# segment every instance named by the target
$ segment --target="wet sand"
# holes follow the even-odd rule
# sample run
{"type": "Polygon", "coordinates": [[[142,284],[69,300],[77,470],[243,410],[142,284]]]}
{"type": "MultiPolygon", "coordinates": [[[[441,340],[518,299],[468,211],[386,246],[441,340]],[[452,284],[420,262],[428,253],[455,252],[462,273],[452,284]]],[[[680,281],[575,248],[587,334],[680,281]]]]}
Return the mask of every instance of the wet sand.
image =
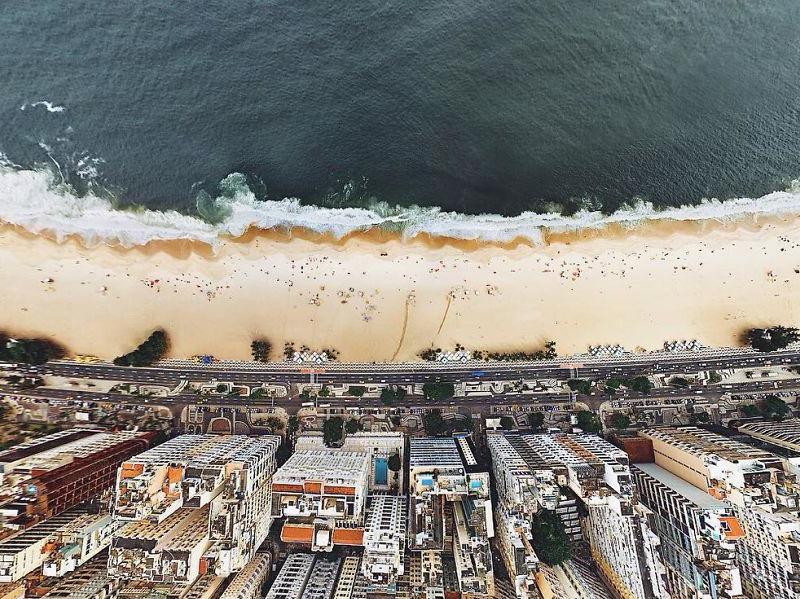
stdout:
{"type": "Polygon", "coordinates": [[[752,325],[800,323],[800,221],[793,216],[723,223],[715,221],[651,221],[634,229],[616,226],[565,233],[547,233],[544,246],[525,241],[497,244],[420,236],[408,241],[383,231],[356,232],[340,240],[300,231],[251,231],[240,239],[223,240],[216,248],[190,241],[153,242],[136,248],[101,246],[86,248],[74,237],[60,243],[7,225],[0,230],[0,327],[18,335],[50,335],[73,351],[111,358],[131,348],[157,326],[169,331],[175,357],[207,352],[221,358],[248,358],[250,340],[258,335],[271,339],[277,359],[286,340],[315,349],[335,347],[344,361],[410,360],[427,347],[450,348],[457,343],[473,349],[499,350],[536,349],[547,339],[554,339],[561,354],[585,351],[588,345],[618,343],[630,348],[658,349],[665,340],[696,338],[710,345],[736,345],[742,330],[752,325]]]}

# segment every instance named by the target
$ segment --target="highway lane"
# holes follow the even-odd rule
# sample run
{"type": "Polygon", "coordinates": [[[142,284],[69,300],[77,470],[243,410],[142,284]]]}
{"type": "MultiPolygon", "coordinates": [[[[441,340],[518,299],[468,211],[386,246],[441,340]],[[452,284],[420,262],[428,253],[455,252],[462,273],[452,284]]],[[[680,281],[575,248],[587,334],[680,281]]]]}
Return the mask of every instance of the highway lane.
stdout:
{"type": "MultiPolygon", "coordinates": [[[[409,396],[393,407],[416,408],[445,407],[468,407],[472,411],[495,406],[529,406],[535,404],[551,404],[568,402],[572,399],[586,403],[594,409],[605,400],[674,400],[685,399],[718,401],[724,394],[741,395],[755,394],[760,396],[785,391],[800,392],[800,380],[774,380],[770,381],[750,381],[741,383],[688,388],[684,389],[668,387],[655,389],[649,394],[633,392],[623,392],[610,396],[597,392],[587,396],[564,393],[474,395],[435,401],[418,396],[409,396]]],[[[227,396],[184,394],[162,397],[147,397],[117,393],[106,393],[83,389],[60,389],[44,387],[22,390],[10,385],[0,385],[0,394],[50,401],[103,402],[124,405],[162,405],[169,406],[182,405],[279,406],[295,411],[304,403],[303,399],[296,395],[273,399],[253,399],[227,396]]],[[[318,398],[317,405],[323,407],[384,408],[379,398],[330,398],[318,398]]]]}
{"type": "Polygon", "coordinates": [[[205,381],[213,379],[229,381],[239,384],[283,383],[287,384],[309,382],[313,376],[315,382],[326,384],[408,384],[426,382],[454,382],[484,380],[513,381],[524,379],[554,379],[581,378],[601,379],[613,376],[624,377],[658,373],[689,374],[704,370],[723,370],[731,368],[766,368],[777,365],[792,366],[800,364],[800,350],[767,353],[721,351],[716,354],[648,354],[602,360],[594,359],[579,363],[559,362],[522,363],[508,362],[476,362],[456,365],[444,364],[392,364],[356,365],[344,363],[331,363],[313,368],[286,363],[274,364],[221,367],[214,366],[130,368],[104,364],[88,364],[68,362],[53,362],[40,366],[26,366],[25,371],[33,375],[47,375],[175,386],[182,380],[205,381]]]}

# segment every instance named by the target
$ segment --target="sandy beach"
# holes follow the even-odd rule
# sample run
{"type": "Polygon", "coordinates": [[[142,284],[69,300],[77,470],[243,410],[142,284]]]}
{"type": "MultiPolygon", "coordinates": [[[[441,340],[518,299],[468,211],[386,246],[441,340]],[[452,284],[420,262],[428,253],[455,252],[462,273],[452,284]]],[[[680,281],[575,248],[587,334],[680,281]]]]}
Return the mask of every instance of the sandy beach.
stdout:
{"type": "Polygon", "coordinates": [[[560,355],[585,351],[589,345],[619,343],[630,349],[659,349],[665,340],[696,338],[709,345],[736,345],[743,328],[778,323],[793,325],[800,323],[800,228],[795,217],[728,222],[654,222],[631,230],[611,228],[548,236],[546,245],[515,244],[493,245],[438,239],[403,240],[378,233],[353,235],[338,241],[306,235],[261,232],[222,242],[214,252],[199,243],[163,242],[129,249],[105,246],[86,248],[74,238],[61,243],[8,226],[0,229],[0,327],[18,335],[49,335],[72,351],[111,358],[133,347],[157,326],[169,331],[174,357],[208,353],[220,358],[249,358],[249,341],[260,335],[272,340],[277,360],[286,340],[313,348],[335,347],[344,361],[412,360],[425,347],[451,348],[456,343],[483,350],[536,349],[547,339],[555,339],[560,355]]]}

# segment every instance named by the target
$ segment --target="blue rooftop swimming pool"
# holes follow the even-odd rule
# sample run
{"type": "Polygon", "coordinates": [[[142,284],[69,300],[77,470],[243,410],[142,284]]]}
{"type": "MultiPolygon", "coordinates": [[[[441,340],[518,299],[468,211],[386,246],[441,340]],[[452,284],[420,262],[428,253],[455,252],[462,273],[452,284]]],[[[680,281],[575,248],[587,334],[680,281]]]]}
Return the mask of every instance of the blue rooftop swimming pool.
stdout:
{"type": "Polygon", "coordinates": [[[388,460],[384,458],[375,458],[375,485],[388,485],[388,460]]]}

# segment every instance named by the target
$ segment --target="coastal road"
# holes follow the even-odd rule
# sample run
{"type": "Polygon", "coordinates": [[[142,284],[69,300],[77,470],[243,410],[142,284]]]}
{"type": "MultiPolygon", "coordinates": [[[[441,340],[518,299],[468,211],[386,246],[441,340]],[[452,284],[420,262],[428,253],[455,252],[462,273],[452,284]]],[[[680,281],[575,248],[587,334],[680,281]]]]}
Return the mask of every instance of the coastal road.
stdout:
{"type": "MultiPolygon", "coordinates": [[[[612,397],[598,393],[588,396],[564,393],[515,394],[477,395],[440,400],[432,400],[419,396],[410,396],[392,407],[411,409],[448,408],[468,407],[472,411],[479,412],[501,407],[528,407],[532,405],[553,405],[569,403],[574,399],[596,409],[600,403],[611,400],[645,400],[650,401],[690,399],[696,400],[717,401],[725,394],[740,395],[763,395],[781,392],[800,392],[800,380],[780,380],[776,381],[750,381],[741,383],[688,388],[684,389],[668,388],[656,388],[649,394],[630,392],[620,393],[612,397]]],[[[302,406],[303,400],[297,396],[288,396],[283,398],[258,400],[227,396],[199,396],[195,394],[183,394],[160,397],[146,397],[117,393],[108,393],[85,390],[58,389],[45,387],[23,390],[11,385],[0,385],[0,395],[4,395],[46,401],[62,401],[112,403],[120,405],[163,405],[168,407],[188,405],[282,407],[294,412],[302,406]]],[[[380,408],[385,407],[378,398],[330,398],[318,399],[319,407],[346,408],[380,408]]]]}
{"type": "Polygon", "coordinates": [[[704,370],[724,370],[734,368],[763,368],[800,365],[800,349],[768,353],[736,350],[705,351],[694,353],[670,354],[666,353],[636,354],[619,358],[566,358],[560,361],[532,362],[473,362],[459,365],[420,363],[394,364],[363,364],[329,363],[322,366],[300,366],[288,363],[256,365],[252,363],[231,363],[224,366],[164,366],[140,368],[122,367],[104,363],[90,364],[63,361],[51,362],[41,366],[22,366],[23,371],[31,375],[45,375],[126,382],[137,384],[157,384],[175,387],[182,381],[208,381],[212,379],[250,385],[269,383],[289,384],[313,381],[322,384],[393,384],[404,385],[427,382],[504,381],[581,378],[600,379],[664,373],[675,374],[689,374],[704,370]]]}

